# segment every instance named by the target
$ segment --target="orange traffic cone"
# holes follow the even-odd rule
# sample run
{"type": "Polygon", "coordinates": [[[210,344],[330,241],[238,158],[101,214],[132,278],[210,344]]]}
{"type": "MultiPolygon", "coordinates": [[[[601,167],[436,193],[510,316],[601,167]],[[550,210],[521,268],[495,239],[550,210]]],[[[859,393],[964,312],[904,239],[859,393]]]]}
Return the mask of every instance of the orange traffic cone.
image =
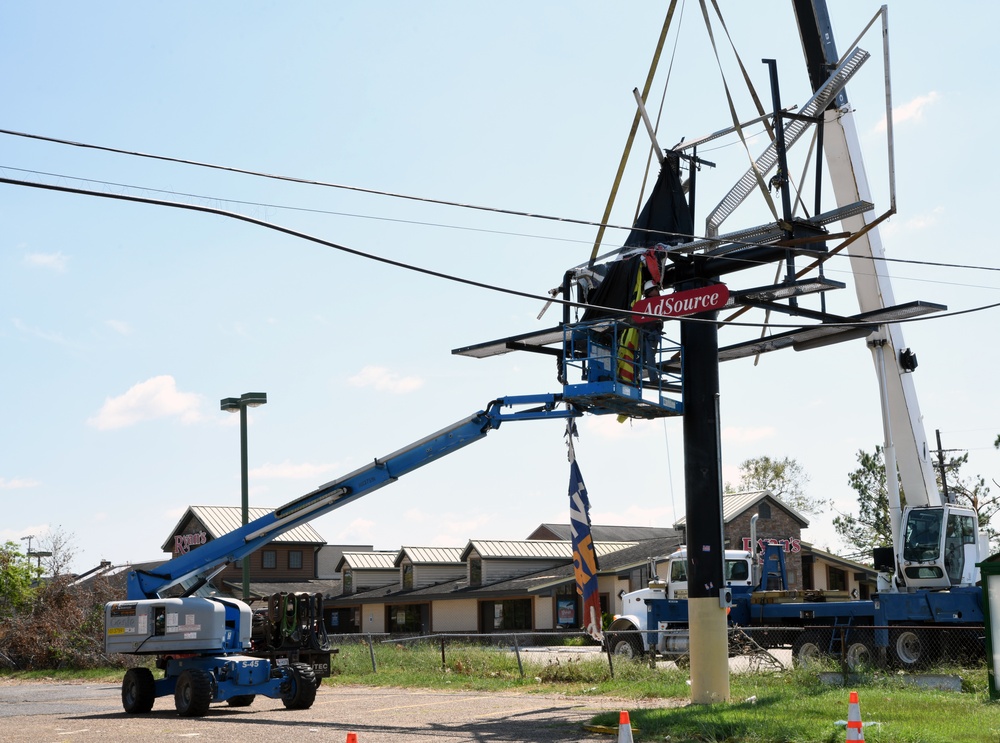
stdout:
{"type": "Polygon", "coordinates": [[[345,743],[358,743],[358,739],[356,733],[349,732],[345,743]]]}
{"type": "Polygon", "coordinates": [[[633,743],[632,731],[628,711],[620,711],[620,718],[618,732],[618,743],[633,743]]]}
{"type": "Polygon", "coordinates": [[[849,712],[848,717],[846,741],[864,741],[863,728],[863,724],[861,720],[858,696],[857,691],[851,691],[849,699],[849,712]]]}

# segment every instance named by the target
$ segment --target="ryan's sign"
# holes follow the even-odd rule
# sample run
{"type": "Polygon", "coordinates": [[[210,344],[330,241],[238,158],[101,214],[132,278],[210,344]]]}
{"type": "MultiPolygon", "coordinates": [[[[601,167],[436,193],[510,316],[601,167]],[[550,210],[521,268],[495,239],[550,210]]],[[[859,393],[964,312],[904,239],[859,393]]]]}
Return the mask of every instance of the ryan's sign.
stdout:
{"type": "Polygon", "coordinates": [[[653,322],[656,318],[643,315],[650,315],[676,317],[724,308],[729,298],[728,288],[723,284],[713,284],[705,287],[677,292],[668,295],[641,299],[631,306],[634,322],[653,322]]]}

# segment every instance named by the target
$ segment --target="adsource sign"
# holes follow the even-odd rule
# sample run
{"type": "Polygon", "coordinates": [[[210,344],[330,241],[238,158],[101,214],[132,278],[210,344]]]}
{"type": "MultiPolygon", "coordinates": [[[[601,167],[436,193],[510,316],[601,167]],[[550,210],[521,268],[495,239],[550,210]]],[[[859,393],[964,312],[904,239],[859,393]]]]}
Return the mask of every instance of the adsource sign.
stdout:
{"type": "Polygon", "coordinates": [[[728,288],[723,284],[714,284],[706,287],[672,293],[665,296],[645,298],[638,301],[631,308],[635,314],[632,319],[636,322],[651,322],[656,319],[642,315],[651,315],[677,317],[719,309],[725,306],[729,298],[728,288]]]}

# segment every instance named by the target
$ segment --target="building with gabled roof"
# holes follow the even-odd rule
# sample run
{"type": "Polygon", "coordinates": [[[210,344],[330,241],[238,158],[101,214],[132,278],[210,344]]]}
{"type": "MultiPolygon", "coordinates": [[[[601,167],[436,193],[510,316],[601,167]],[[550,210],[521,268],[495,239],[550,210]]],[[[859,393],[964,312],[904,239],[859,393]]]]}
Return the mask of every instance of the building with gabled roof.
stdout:
{"type": "MultiPolygon", "coordinates": [[[[330,602],[331,611],[338,613],[336,624],[341,627],[358,625],[363,632],[461,632],[468,633],[525,630],[545,631],[561,628],[579,628],[582,609],[576,587],[571,543],[551,540],[480,540],[472,539],[461,553],[467,567],[466,575],[430,585],[388,586],[337,598],[330,602]]],[[[598,580],[603,612],[613,613],[620,610],[620,594],[646,585],[651,575],[650,559],[667,556],[679,546],[679,537],[672,537],[638,541],[594,544],[599,566],[598,580]]]]}
{"type": "MultiPolygon", "coordinates": [[[[264,547],[250,554],[251,594],[255,597],[263,597],[279,591],[321,593],[325,595],[339,595],[341,588],[340,580],[321,580],[317,578],[317,554],[326,541],[311,525],[303,524],[281,534],[264,547]]],[[[161,548],[175,557],[199,547],[242,526],[242,508],[238,506],[189,506],[161,548]]],[[[212,579],[212,585],[218,592],[242,597],[242,562],[228,565],[212,579]]],[[[250,507],[247,515],[251,522],[272,512],[270,508],[250,507]]]]}
{"type": "MultiPolygon", "coordinates": [[[[757,513],[756,534],[759,545],[762,541],[782,545],[785,553],[786,571],[789,589],[802,589],[804,585],[801,532],[810,523],[803,515],[767,490],[723,494],[722,501],[723,531],[725,548],[749,550],[751,543],[750,529],[752,517],[757,513]]],[[[686,518],[681,517],[674,525],[686,539],[686,518]]]]}
{"type": "MultiPolygon", "coordinates": [[[[635,542],[651,539],[669,538],[677,535],[676,530],[668,527],[619,526],[611,525],[591,525],[591,536],[594,541],[611,542],[635,542]]],[[[572,539],[572,526],[568,523],[543,523],[528,535],[527,540],[553,540],[568,541],[572,539]]]]}
{"type": "MultiPolygon", "coordinates": [[[[571,541],[545,540],[470,540],[461,555],[463,561],[467,563],[470,585],[477,586],[491,583],[565,564],[573,561],[573,550],[571,541]]],[[[594,542],[594,551],[599,560],[605,555],[637,543],[631,542],[594,542]]]]}

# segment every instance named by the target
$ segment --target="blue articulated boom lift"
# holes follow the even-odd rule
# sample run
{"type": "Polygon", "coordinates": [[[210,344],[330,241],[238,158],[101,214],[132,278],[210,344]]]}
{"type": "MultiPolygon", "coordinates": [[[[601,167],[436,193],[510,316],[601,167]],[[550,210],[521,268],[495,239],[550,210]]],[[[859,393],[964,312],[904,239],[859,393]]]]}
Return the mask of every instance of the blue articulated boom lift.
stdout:
{"type": "MultiPolygon", "coordinates": [[[[412,471],[484,438],[502,422],[577,417],[587,412],[649,418],[680,414],[681,401],[665,397],[659,380],[654,391],[644,390],[641,378],[623,386],[608,377],[607,369],[614,369],[617,322],[605,322],[596,328],[574,326],[563,331],[562,345],[582,375],[581,383],[563,386],[572,395],[546,394],[497,398],[487,408],[316,489],[235,530],[171,560],[154,570],[134,570],[128,574],[126,600],[108,603],[105,608],[105,644],[107,652],[157,656],[156,665],[165,675],[157,680],[149,668],[130,668],[122,683],[122,702],[126,713],[149,713],[157,697],[173,695],[178,714],[191,717],[204,715],[212,702],[226,702],[233,706],[248,706],[257,694],[282,700],[288,709],[307,709],[314,703],[318,682],[312,667],[304,662],[278,663],[264,654],[252,654],[252,611],[246,603],[228,597],[195,595],[214,575],[292,529],[373,492],[412,471]],[[588,342],[592,334],[602,343],[588,342]]],[[[644,365],[641,348],[628,358],[636,371],[644,365]]],[[[671,380],[672,390],[679,393],[679,377],[671,380]]]]}

